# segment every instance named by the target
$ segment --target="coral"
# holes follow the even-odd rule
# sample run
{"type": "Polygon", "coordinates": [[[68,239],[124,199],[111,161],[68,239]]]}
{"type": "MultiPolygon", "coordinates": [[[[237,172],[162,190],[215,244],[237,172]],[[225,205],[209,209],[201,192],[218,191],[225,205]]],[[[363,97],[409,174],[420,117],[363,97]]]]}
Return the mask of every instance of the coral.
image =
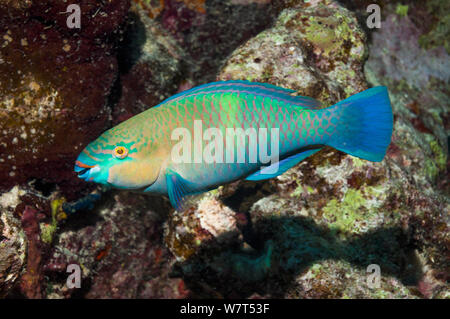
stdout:
{"type": "Polygon", "coordinates": [[[19,220],[13,216],[12,212],[19,200],[19,193],[24,192],[17,187],[14,187],[11,191],[0,196],[0,298],[5,297],[12,289],[25,268],[26,260],[26,239],[19,220]]]}
{"type": "Polygon", "coordinates": [[[389,15],[383,23],[383,27],[380,32],[374,34],[374,45],[381,45],[387,50],[375,58],[380,58],[384,60],[383,63],[390,66],[386,69],[389,78],[398,81],[404,77],[414,88],[421,88],[425,86],[434,78],[441,81],[449,81],[448,55],[443,48],[434,48],[427,51],[419,46],[420,29],[413,23],[409,17],[400,18],[395,15],[389,15]],[[393,32],[393,36],[402,35],[402,43],[393,43],[384,37],[384,32],[393,32]],[[401,59],[401,63],[394,61],[395,57],[401,59]]]}
{"type": "Polygon", "coordinates": [[[397,14],[404,17],[407,16],[409,7],[407,6],[409,5],[405,5],[397,4],[396,11],[397,14]]]}
{"type": "Polygon", "coordinates": [[[341,7],[336,7],[330,2],[319,2],[314,5],[306,6],[301,8],[295,7],[282,10],[273,27],[259,34],[236,50],[227,61],[218,78],[222,80],[239,79],[271,83],[296,90],[301,95],[316,97],[324,103],[329,105],[366,87],[360,71],[365,58],[365,35],[358,26],[355,16],[349,11],[341,7]]]}
{"type": "Polygon", "coordinates": [[[449,219],[448,136],[450,131],[448,91],[448,5],[441,1],[382,1],[382,29],[364,29],[367,6],[371,1],[290,0],[132,1],[80,1],[85,16],[81,30],[67,29],[64,1],[0,1],[0,297],[93,298],[448,298],[449,219]],[[166,199],[93,186],[74,180],[73,162],[81,147],[96,138],[100,132],[180,91],[211,80],[247,79],[278,85],[323,101],[323,108],[371,86],[387,85],[394,112],[394,133],[384,161],[372,163],[327,147],[276,178],[257,182],[241,180],[192,198],[184,211],[174,211],[166,199]],[[82,271],[81,289],[66,287],[69,264],[79,265],[82,271]],[[380,266],[379,288],[371,286],[369,265],[380,266]]]}
{"type": "Polygon", "coordinates": [[[430,1],[427,1],[426,6],[427,6],[427,10],[431,15],[435,17],[434,22],[429,32],[420,36],[419,41],[420,45],[426,49],[430,49],[441,46],[445,46],[444,47],[449,55],[450,53],[449,33],[450,19],[450,4],[446,2],[442,3],[441,1],[434,0],[430,1]]]}
{"type": "MultiPolygon", "coordinates": [[[[154,19],[158,17],[165,8],[165,7],[170,0],[158,0],[154,1],[150,0],[133,0],[133,2],[143,10],[150,18],[154,19]]],[[[206,14],[205,4],[205,0],[175,0],[178,2],[183,2],[185,6],[191,10],[195,11],[202,14],[206,14]]]]}
{"type": "Polygon", "coordinates": [[[78,31],[69,30],[66,25],[66,16],[58,13],[65,11],[66,5],[58,1],[41,1],[32,3],[19,11],[19,16],[4,14],[10,7],[1,7],[0,44],[0,188],[6,189],[16,184],[24,183],[32,179],[44,179],[47,183],[56,182],[65,185],[68,192],[74,192],[73,186],[80,183],[68,169],[81,148],[107,127],[109,114],[108,97],[111,87],[116,76],[117,60],[112,54],[115,50],[112,42],[98,40],[116,32],[128,9],[127,5],[121,1],[112,1],[105,5],[92,1],[85,1],[81,6],[85,13],[92,12],[91,18],[83,20],[83,28],[78,31]],[[53,21],[55,16],[58,20],[48,28],[48,21],[53,21]],[[93,16],[97,10],[99,15],[93,16]]]}
{"type": "MultiPolygon", "coordinates": [[[[349,232],[359,232],[363,231],[374,217],[376,217],[376,206],[375,208],[365,205],[366,201],[361,191],[349,188],[339,203],[336,199],[330,199],[323,209],[323,217],[328,223],[330,228],[336,231],[349,232]]],[[[375,203],[382,200],[381,198],[384,194],[382,189],[372,192],[378,194],[373,198],[375,203]]],[[[368,187],[369,195],[371,189],[368,187]]]]}
{"type": "Polygon", "coordinates": [[[176,258],[180,261],[184,261],[196,253],[200,247],[203,241],[207,241],[212,239],[212,235],[201,228],[199,219],[194,216],[195,208],[190,208],[183,211],[182,214],[174,213],[168,221],[166,225],[165,236],[165,242],[167,246],[176,258]]]}
{"type": "Polygon", "coordinates": [[[62,200],[56,200],[52,202],[51,206],[52,210],[51,215],[51,223],[47,224],[48,223],[41,223],[40,226],[41,232],[40,230],[40,235],[43,242],[47,244],[51,244],[54,235],[57,230],[58,222],[57,215],[59,212],[62,202],[62,200]]]}
{"type": "Polygon", "coordinates": [[[27,266],[26,273],[21,278],[21,290],[29,299],[39,299],[43,297],[43,278],[44,280],[42,269],[43,265],[42,252],[42,246],[40,236],[40,230],[38,220],[37,211],[31,207],[27,206],[24,211],[21,220],[22,226],[27,238],[27,266]]]}
{"type": "Polygon", "coordinates": [[[181,212],[175,211],[169,218],[166,225],[165,236],[165,242],[178,261],[185,261],[202,250],[205,246],[212,250],[217,249],[222,245],[240,241],[243,238],[241,232],[237,226],[237,217],[235,212],[218,200],[219,193],[213,191],[192,200],[193,203],[185,210],[181,212]]]}
{"type": "Polygon", "coordinates": [[[117,82],[119,86],[113,96],[120,93],[114,106],[113,113],[114,125],[149,108],[158,104],[163,100],[176,92],[185,75],[183,71],[185,67],[186,54],[169,33],[162,28],[159,24],[147,17],[141,6],[134,5],[131,9],[131,13],[127,21],[127,25],[123,43],[119,53],[119,78],[117,82]]]}
{"type": "Polygon", "coordinates": [[[189,293],[184,287],[181,278],[168,278],[173,258],[163,244],[162,237],[162,221],[164,217],[160,212],[167,211],[168,207],[162,202],[158,200],[153,201],[144,195],[121,192],[112,194],[105,194],[105,200],[95,205],[92,210],[83,212],[79,211],[68,216],[67,220],[60,223],[57,237],[51,250],[50,257],[45,264],[45,270],[50,279],[46,291],[51,298],[65,298],[76,295],[91,298],[173,298],[184,296],[189,293]],[[68,264],[79,264],[82,270],[81,290],[64,288],[66,277],[66,269],[68,264]]]}
{"type": "Polygon", "coordinates": [[[235,214],[232,210],[225,206],[221,205],[221,203],[214,199],[205,199],[199,203],[198,210],[197,208],[196,214],[199,219],[201,227],[211,233],[215,237],[219,237],[223,239],[223,236],[226,232],[228,236],[232,232],[236,229],[236,219],[235,214]]]}

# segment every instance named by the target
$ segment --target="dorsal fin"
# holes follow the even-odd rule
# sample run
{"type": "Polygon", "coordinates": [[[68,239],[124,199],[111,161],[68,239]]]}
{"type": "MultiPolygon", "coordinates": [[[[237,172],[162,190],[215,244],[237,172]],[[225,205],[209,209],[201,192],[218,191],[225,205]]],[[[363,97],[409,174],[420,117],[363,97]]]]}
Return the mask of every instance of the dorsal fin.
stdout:
{"type": "Polygon", "coordinates": [[[242,80],[235,80],[231,81],[224,81],[214,82],[198,86],[176,94],[154,107],[158,107],[163,104],[183,98],[211,92],[224,93],[230,92],[245,93],[249,93],[265,97],[284,101],[290,104],[312,108],[316,108],[320,107],[321,103],[313,98],[301,96],[293,96],[294,90],[278,87],[272,84],[253,82],[242,80]]]}

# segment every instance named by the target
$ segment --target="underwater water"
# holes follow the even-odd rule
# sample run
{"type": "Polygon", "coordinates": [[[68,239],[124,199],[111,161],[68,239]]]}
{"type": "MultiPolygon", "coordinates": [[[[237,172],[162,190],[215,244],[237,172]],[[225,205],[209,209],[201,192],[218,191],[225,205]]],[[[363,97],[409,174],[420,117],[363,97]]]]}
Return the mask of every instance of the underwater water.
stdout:
{"type": "MultiPolygon", "coordinates": [[[[0,2],[0,298],[174,298],[281,298],[286,299],[359,298],[450,298],[449,221],[450,196],[448,155],[450,124],[449,81],[450,77],[448,1],[216,0],[105,1],[83,0],[73,2],[17,0],[0,2]],[[278,122],[281,132],[280,160],[304,152],[271,178],[249,177],[262,166],[260,161],[253,166],[204,164],[180,166],[168,165],[170,148],[163,149],[173,129],[185,126],[193,128],[195,115],[211,128],[258,127],[278,122]],[[364,104],[354,96],[365,90],[364,104]],[[384,98],[375,98],[375,92],[382,91],[384,98]],[[331,112],[322,111],[340,102],[331,112]],[[197,86],[222,81],[214,86],[197,86]]],[[[258,139],[258,150],[266,147],[258,139]]]]}

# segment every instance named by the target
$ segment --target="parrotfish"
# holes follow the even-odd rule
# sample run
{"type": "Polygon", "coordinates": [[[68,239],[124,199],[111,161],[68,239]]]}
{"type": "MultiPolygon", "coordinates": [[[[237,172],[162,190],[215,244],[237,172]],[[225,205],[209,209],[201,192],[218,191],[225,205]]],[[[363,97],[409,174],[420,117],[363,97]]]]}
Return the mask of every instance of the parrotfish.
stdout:
{"type": "Polygon", "coordinates": [[[116,188],[166,195],[175,209],[182,209],[187,196],[209,191],[221,185],[243,178],[254,181],[272,178],[283,173],[325,146],[329,146],[365,160],[377,162],[383,159],[391,140],[393,121],[392,110],[387,88],[381,86],[372,88],[351,96],[329,107],[322,108],[320,102],[310,97],[295,96],[295,91],[268,84],[245,81],[224,81],[202,85],[174,95],[155,106],[121,123],[105,132],[82,151],[76,161],[75,170],[80,178],[116,188]]]}

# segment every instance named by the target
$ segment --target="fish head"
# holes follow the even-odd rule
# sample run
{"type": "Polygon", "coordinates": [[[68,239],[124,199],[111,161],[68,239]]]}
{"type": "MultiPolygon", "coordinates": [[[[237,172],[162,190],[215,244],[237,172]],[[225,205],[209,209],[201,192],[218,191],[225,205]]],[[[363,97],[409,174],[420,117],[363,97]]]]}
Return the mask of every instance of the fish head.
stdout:
{"type": "Polygon", "coordinates": [[[107,131],[94,141],[89,144],[79,155],[75,163],[75,170],[79,178],[89,181],[122,189],[139,190],[144,190],[155,182],[158,177],[160,168],[160,161],[152,157],[152,145],[144,139],[141,132],[134,132],[123,126],[118,126],[107,131]]]}

